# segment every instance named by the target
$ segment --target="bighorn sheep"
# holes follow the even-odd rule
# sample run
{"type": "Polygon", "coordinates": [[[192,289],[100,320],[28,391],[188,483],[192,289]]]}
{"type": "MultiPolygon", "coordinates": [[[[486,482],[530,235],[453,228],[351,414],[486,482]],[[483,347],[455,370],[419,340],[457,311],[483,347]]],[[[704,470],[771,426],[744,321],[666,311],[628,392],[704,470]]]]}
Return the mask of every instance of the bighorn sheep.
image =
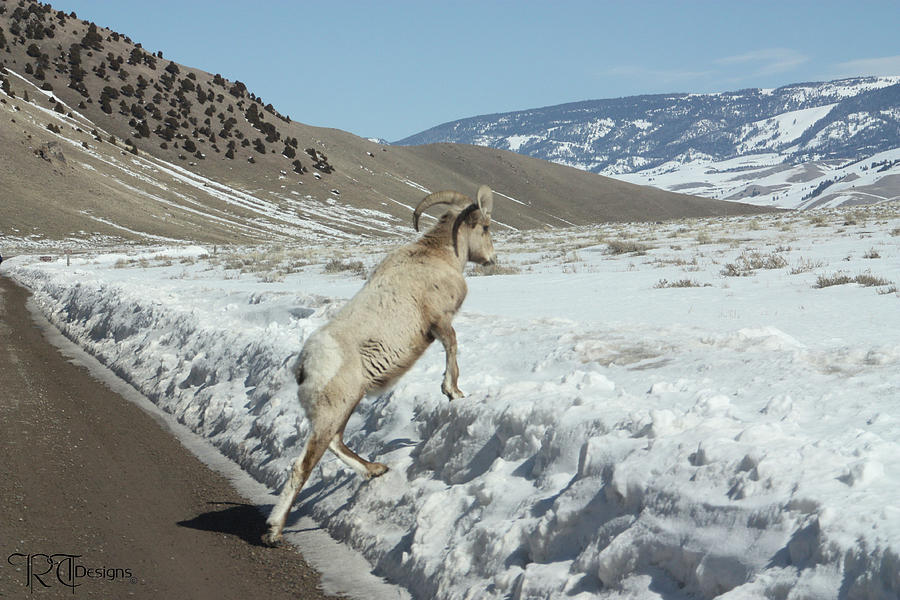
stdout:
{"type": "Polygon", "coordinates": [[[419,239],[392,252],[380,263],[364,286],[331,320],[308,338],[298,360],[295,373],[299,388],[298,395],[313,428],[301,455],[294,463],[276,505],[267,521],[269,528],[262,541],[271,546],[280,543],[285,520],[296,497],[327,448],[346,464],[367,478],[379,477],[389,469],[385,464],[366,461],[345,446],[343,432],[350,415],[365,394],[388,386],[404,374],[436,338],[444,345],[446,364],[441,390],[450,400],[464,396],[457,386],[458,371],[456,335],[451,322],[468,292],[462,273],[467,261],[491,265],[495,256],[489,229],[493,199],[490,187],[480,186],[474,202],[466,195],[453,191],[436,192],[425,197],[413,212],[413,224],[418,232],[420,215],[431,206],[450,205],[436,224],[419,239]]]}

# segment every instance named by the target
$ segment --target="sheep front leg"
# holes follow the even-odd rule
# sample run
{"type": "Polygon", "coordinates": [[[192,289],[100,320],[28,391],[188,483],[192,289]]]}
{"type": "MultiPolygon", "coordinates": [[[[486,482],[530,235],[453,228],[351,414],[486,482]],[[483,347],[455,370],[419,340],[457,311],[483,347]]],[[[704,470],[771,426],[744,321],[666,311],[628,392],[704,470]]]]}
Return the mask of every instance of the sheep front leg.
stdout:
{"type": "Polygon", "coordinates": [[[448,322],[447,324],[437,324],[431,327],[431,333],[435,339],[440,340],[444,348],[446,357],[446,363],[443,381],[441,388],[442,392],[450,400],[464,397],[464,393],[458,388],[458,379],[459,371],[457,363],[457,344],[455,330],[448,322]]]}

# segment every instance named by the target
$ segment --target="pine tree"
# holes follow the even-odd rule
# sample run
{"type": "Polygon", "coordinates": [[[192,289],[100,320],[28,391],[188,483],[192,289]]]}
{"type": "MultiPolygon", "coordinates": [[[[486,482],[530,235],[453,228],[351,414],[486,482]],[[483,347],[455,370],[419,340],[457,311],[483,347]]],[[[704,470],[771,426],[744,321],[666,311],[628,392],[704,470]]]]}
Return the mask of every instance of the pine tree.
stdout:
{"type": "Polygon", "coordinates": [[[97,26],[93,23],[89,24],[88,31],[82,39],[81,42],[81,46],[86,49],[103,50],[102,39],[97,30],[97,26]]]}

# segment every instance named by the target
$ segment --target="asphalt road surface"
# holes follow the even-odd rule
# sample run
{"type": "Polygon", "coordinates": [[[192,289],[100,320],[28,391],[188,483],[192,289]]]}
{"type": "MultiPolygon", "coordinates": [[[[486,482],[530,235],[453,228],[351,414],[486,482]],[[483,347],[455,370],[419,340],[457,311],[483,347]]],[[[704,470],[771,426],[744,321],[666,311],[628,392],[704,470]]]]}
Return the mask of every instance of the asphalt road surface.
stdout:
{"type": "Polygon", "coordinates": [[[293,548],[265,548],[258,542],[265,527],[263,515],[236,492],[224,477],[210,470],[147,413],[120,396],[67,359],[45,339],[26,308],[27,292],[0,276],[0,598],[207,598],[219,600],[256,598],[329,599],[318,588],[319,577],[293,548]]]}

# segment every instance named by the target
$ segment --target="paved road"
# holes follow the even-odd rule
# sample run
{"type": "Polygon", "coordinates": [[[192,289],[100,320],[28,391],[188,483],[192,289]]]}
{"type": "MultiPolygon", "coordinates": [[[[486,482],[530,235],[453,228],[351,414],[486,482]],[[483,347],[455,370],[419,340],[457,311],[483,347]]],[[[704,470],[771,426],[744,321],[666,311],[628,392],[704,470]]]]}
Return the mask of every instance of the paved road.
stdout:
{"type": "Polygon", "coordinates": [[[327,599],[318,589],[318,577],[295,551],[287,548],[270,549],[258,545],[265,523],[259,512],[240,497],[223,477],[207,468],[151,417],[92,377],[84,368],[73,365],[46,341],[25,307],[27,292],[0,276],[0,598],[207,598],[219,600],[257,598],[327,599]],[[45,555],[56,555],[51,569],[45,555]]]}

